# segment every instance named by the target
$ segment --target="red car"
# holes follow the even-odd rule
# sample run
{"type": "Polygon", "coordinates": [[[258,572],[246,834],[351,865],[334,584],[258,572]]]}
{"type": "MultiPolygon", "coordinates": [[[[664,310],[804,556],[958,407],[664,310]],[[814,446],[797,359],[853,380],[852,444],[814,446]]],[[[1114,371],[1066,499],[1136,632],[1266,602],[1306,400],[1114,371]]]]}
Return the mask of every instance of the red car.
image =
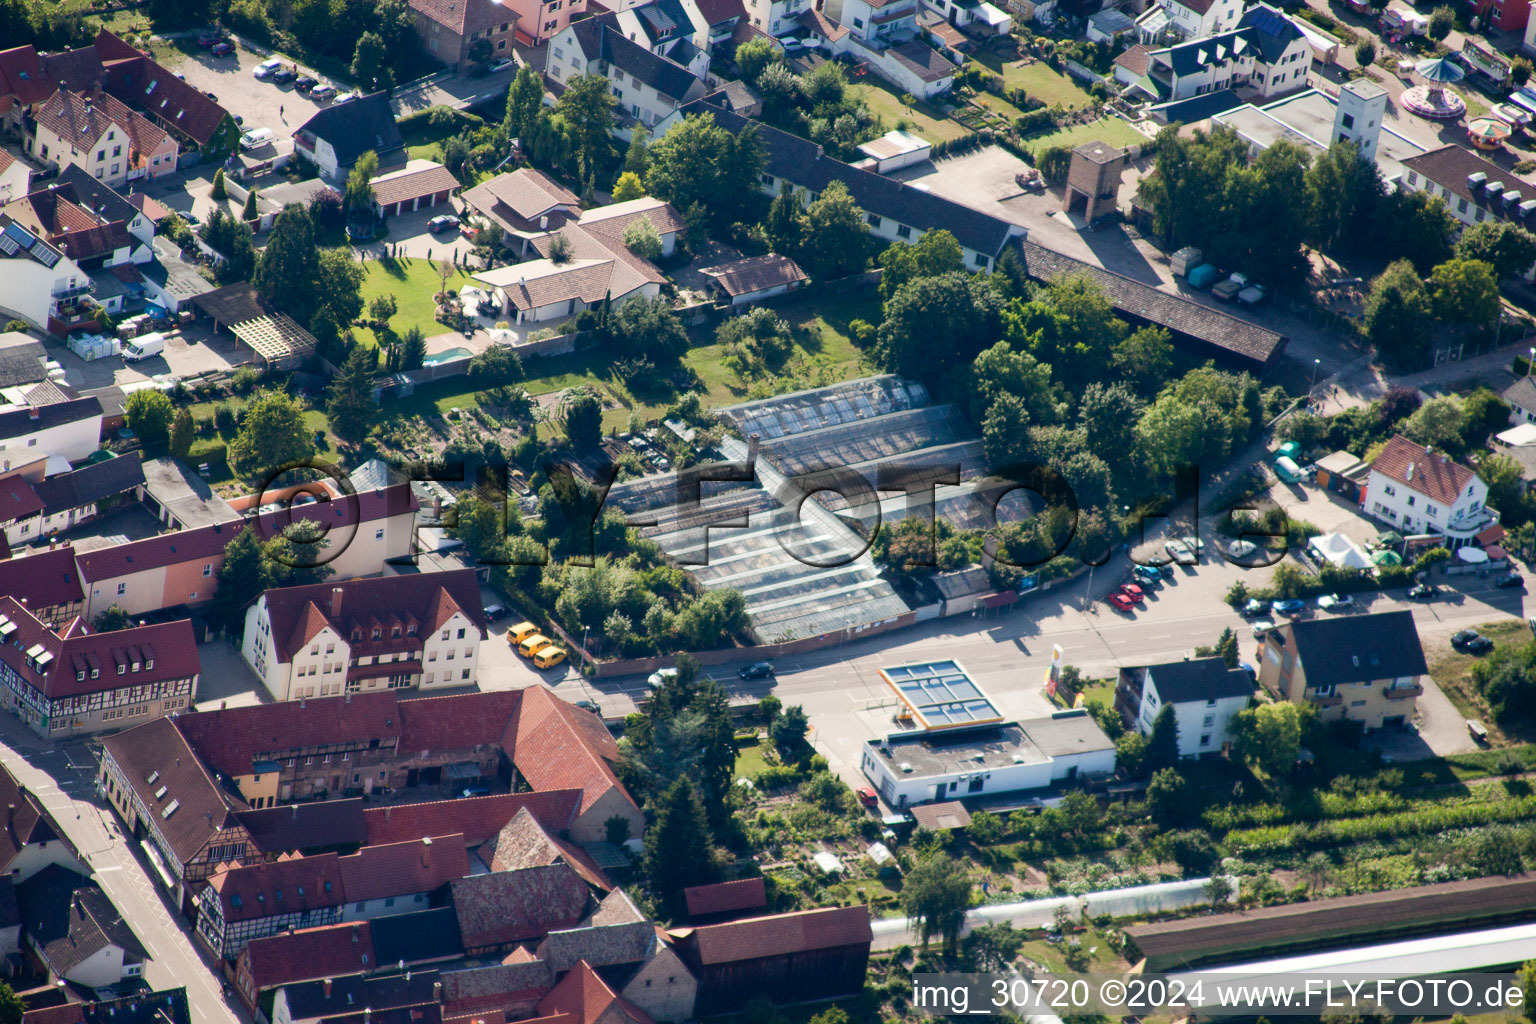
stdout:
{"type": "Polygon", "coordinates": [[[210,52],[215,56],[225,56],[234,53],[234,46],[226,41],[216,43],[212,48],[210,52]]]}
{"type": "Polygon", "coordinates": [[[877,795],[873,788],[865,787],[857,790],[856,794],[860,802],[867,808],[874,809],[877,805],[877,795]]]}
{"type": "Polygon", "coordinates": [[[1144,591],[1138,585],[1132,584],[1124,584],[1119,588],[1119,592],[1134,603],[1142,603],[1145,599],[1144,591]]]}
{"type": "Polygon", "coordinates": [[[197,37],[197,45],[202,48],[209,49],[224,41],[225,37],[222,33],[216,32],[204,32],[197,37]]]}
{"type": "Polygon", "coordinates": [[[461,236],[468,240],[472,240],[476,238],[480,231],[479,227],[466,223],[461,226],[461,236]]]}
{"type": "Polygon", "coordinates": [[[1118,591],[1109,595],[1107,600],[1116,610],[1127,613],[1133,612],[1135,604],[1128,596],[1118,591]]]}

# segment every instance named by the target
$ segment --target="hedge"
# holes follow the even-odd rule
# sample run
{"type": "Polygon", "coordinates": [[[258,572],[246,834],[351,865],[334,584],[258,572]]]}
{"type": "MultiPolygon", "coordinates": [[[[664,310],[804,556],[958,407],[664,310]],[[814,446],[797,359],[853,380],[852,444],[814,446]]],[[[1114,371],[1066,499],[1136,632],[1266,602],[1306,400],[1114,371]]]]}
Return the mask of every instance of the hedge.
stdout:
{"type": "Polygon", "coordinates": [[[1366,841],[1437,834],[1452,830],[1536,819],[1536,795],[1509,800],[1440,804],[1394,813],[1304,824],[1269,826],[1228,832],[1225,843],[1231,853],[1273,852],[1342,845],[1366,841]]]}

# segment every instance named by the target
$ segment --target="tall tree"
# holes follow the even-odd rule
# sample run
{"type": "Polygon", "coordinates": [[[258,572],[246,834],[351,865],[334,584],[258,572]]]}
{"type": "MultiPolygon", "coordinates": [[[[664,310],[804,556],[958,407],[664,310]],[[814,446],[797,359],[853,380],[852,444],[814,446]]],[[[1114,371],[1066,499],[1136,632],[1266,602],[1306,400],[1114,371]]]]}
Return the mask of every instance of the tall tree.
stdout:
{"type": "Polygon", "coordinates": [[[509,87],[504,123],[506,130],[514,137],[523,137],[532,128],[543,103],[544,93],[539,74],[529,64],[523,64],[509,87]]]}
{"type": "Polygon", "coordinates": [[[194,440],[195,428],[193,418],[189,410],[184,407],[177,410],[170,426],[168,444],[169,452],[173,458],[185,460],[189,455],[194,440]]]}
{"type": "Polygon", "coordinates": [[[631,138],[626,151],[624,162],[624,172],[643,178],[649,164],[649,148],[650,134],[646,126],[637,124],[632,129],[631,138]]]}
{"type": "Polygon", "coordinates": [[[1306,717],[1298,704],[1287,702],[1261,705],[1240,711],[1234,720],[1233,752],[1252,769],[1272,779],[1285,778],[1293,770],[1300,752],[1306,717]]]}
{"type": "Polygon", "coordinates": [[[283,391],[270,390],[259,393],[249,404],[239,431],[227,448],[231,468],[248,477],[260,476],[288,463],[313,456],[315,449],[312,434],[304,422],[303,410],[292,396],[283,391]]]}
{"type": "Polygon", "coordinates": [[[805,239],[806,227],[804,206],[794,186],[785,181],[770,205],[764,228],[771,248],[779,254],[794,257],[798,256],[805,239]]]}
{"type": "Polygon", "coordinates": [[[375,197],[371,181],[378,173],[378,157],[375,150],[368,150],[359,156],[348,175],[343,196],[345,211],[351,221],[372,220],[375,212],[375,197]]]}
{"type": "Polygon", "coordinates": [[[225,546],[223,559],[217,574],[218,585],[212,598],[210,616],[216,626],[237,638],[243,630],[243,615],[245,606],[265,588],[261,541],[252,529],[240,529],[225,546]]]}
{"type": "Polygon", "coordinates": [[[985,277],[953,272],[936,277],[918,278],[903,285],[886,305],[885,316],[879,328],[875,348],[875,359],[884,369],[915,378],[933,379],[958,363],[969,362],[999,336],[1001,305],[994,282],[985,277]]]}
{"type": "Polygon", "coordinates": [[[313,223],[307,210],[299,204],[290,204],[280,212],[273,225],[267,245],[258,262],[252,282],[263,298],[291,316],[301,324],[308,324],[313,318],[318,305],[317,283],[320,271],[319,251],[316,247],[313,223]]]}
{"type": "Polygon", "coordinates": [[[1526,228],[1510,221],[1489,219],[1465,228],[1455,248],[1456,257],[1466,260],[1477,260],[1489,263],[1500,280],[1521,276],[1536,263],[1536,235],[1526,228]]]}
{"type": "Polygon", "coordinates": [[[1500,315],[1500,301],[1497,278],[1491,265],[1478,260],[1452,259],[1434,268],[1427,283],[1436,317],[1447,323],[1474,329],[1490,329],[1497,323],[1500,315]]]}
{"type": "Polygon", "coordinates": [[[781,760],[787,764],[799,764],[809,759],[813,751],[807,739],[809,725],[807,716],[802,706],[794,705],[783,709],[770,725],[770,737],[781,760]]]}
{"type": "Polygon", "coordinates": [[[387,48],[383,39],[379,34],[369,31],[361,34],[358,38],[349,69],[352,78],[368,91],[389,90],[394,86],[393,74],[389,65],[387,48]]]}
{"type": "Polygon", "coordinates": [[[1422,277],[1451,256],[1453,241],[1459,226],[1442,197],[1415,190],[1398,189],[1379,205],[1379,214],[1368,237],[1373,244],[1369,251],[1390,259],[1407,258],[1422,277]]]}
{"type": "Polygon", "coordinates": [[[377,366],[377,354],[371,349],[360,345],[355,348],[328,386],[327,413],[332,429],[343,442],[356,446],[361,444],[379,413],[373,398],[373,379],[377,366]]]}
{"type": "Polygon", "coordinates": [[[644,185],[641,176],[636,173],[627,170],[620,174],[615,184],[612,194],[614,202],[623,202],[643,197],[645,193],[644,185]]]}
{"type": "Polygon", "coordinates": [[[614,159],[615,147],[611,134],[616,124],[614,110],[616,103],[609,80],[601,74],[586,74],[571,78],[557,101],[555,109],[566,121],[573,131],[577,147],[580,175],[583,180],[604,172],[614,159]]]}
{"type": "Polygon", "coordinates": [[[348,325],[359,317],[363,309],[362,288],[366,275],[361,264],[346,247],[325,248],[319,251],[315,289],[317,305],[317,314],[323,311],[338,325],[348,325]]]}
{"type": "Polygon", "coordinates": [[[124,407],[127,425],[146,447],[159,448],[167,443],[174,413],[173,403],[167,394],[157,390],[145,389],[130,393],[124,407]]]}
{"type": "Polygon", "coordinates": [[[650,143],[646,183],[649,194],[672,203],[674,207],[685,211],[697,204],[703,208],[716,228],[728,227],[760,202],[758,184],[767,157],[756,125],[750,122],[736,135],[716,123],[712,113],[685,116],[664,135],[650,143]]]}
{"type": "Polygon", "coordinates": [[[408,371],[422,367],[427,353],[425,339],[423,333],[419,327],[412,325],[402,337],[401,346],[401,368],[408,371]]]}
{"type": "Polygon", "coordinates": [[[686,912],[681,891],[687,887],[710,882],[715,879],[709,829],[705,810],[697,789],[691,779],[685,776],[676,780],[655,802],[653,819],[645,838],[645,870],[650,892],[667,914],[675,918],[686,912]]]}
{"type": "Polygon", "coordinates": [[[1337,142],[1316,160],[1306,173],[1306,185],[1310,216],[1309,239],[1320,248],[1331,250],[1336,248],[1353,253],[1369,252],[1380,240],[1374,240],[1371,228],[1386,194],[1385,184],[1374,162],[1363,159],[1357,146],[1351,142],[1337,142]]]}
{"type": "Polygon", "coordinates": [[[880,286],[882,298],[889,300],[901,284],[918,277],[932,277],[940,274],[965,270],[963,252],[952,233],[944,228],[925,232],[916,243],[909,245],[903,242],[892,243],[877,259],[882,271],[880,286]]]}
{"type": "Polygon", "coordinates": [[[1372,282],[1365,309],[1364,322],[1366,336],[1383,356],[1400,367],[1417,366],[1422,362],[1430,337],[1432,305],[1429,294],[1412,263],[1404,259],[1393,262],[1372,282]]]}
{"type": "Polygon", "coordinates": [[[598,399],[585,389],[577,389],[563,399],[561,406],[563,427],[572,445],[579,450],[588,450],[596,447],[601,438],[601,427],[602,409],[598,399]]]}
{"type": "Polygon", "coordinates": [[[23,1017],[26,1007],[24,1002],[8,983],[0,982],[0,1024],[22,1024],[23,1017]]]}
{"type": "Polygon", "coordinates": [[[1144,758],[1144,768],[1153,772],[1166,768],[1172,768],[1177,764],[1179,753],[1178,723],[1172,706],[1165,703],[1154,719],[1144,758]]]}
{"type": "Polygon", "coordinates": [[[864,212],[857,204],[844,183],[833,179],[806,209],[806,236],[815,243],[802,254],[813,275],[820,279],[841,277],[864,268],[867,261],[868,224],[864,212]]]}
{"type": "Polygon", "coordinates": [[[916,924],[924,948],[934,935],[940,936],[945,953],[952,955],[957,951],[960,931],[970,903],[972,885],[961,862],[934,852],[922,858],[905,876],[901,896],[902,908],[908,919],[916,924]]]}

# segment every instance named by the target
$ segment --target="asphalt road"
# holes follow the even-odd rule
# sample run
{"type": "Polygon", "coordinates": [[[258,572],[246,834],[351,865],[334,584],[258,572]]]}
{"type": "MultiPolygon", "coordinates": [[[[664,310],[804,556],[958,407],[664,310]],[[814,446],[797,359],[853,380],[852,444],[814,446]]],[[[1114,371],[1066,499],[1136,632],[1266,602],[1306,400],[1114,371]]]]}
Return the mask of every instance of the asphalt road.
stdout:
{"type": "Polygon", "coordinates": [[[0,762],[42,801],[66,835],[84,855],[93,877],[119,910],[151,957],[143,976],[151,989],[186,987],[192,1018],[200,1024],[237,1024],[240,1020],[222,996],[222,986],[213,969],[213,964],[194,947],[190,932],[166,900],[163,888],[152,881],[118,830],[120,823],[104,801],[96,801],[94,780],[97,764],[93,751],[81,740],[49,746],[32,735],[15,717],[0,715],[0,762]]]}

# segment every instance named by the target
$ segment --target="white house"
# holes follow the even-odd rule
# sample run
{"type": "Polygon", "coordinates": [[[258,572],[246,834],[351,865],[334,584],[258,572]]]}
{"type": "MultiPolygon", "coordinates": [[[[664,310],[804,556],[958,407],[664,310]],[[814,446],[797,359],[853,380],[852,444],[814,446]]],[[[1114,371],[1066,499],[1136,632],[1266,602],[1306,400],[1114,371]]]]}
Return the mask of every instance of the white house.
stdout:
{"type": "Polygon", "coordinates": [[[1536,187],[1506,170],[1461,146],[1449,144],[1402,160],[1404,172],[1399,181],[1400,187],[1413,191],[1421,191],[1443,199],[1448,210],[1461,226],[1469,226],[1490,219],[1508,219],[1523,226],[1536,207],[1536,187]]]}
{"type": "MultiPolygon", "coordinates": [[[[562,319],[605,303],[618,305],[635,297],[656,297],[665,279],[654,264],[630,251],[621,237],[569,223],[558,231],[533,239],[531,244],[541,256],[518,264],[480,272],[473,277],[487,287],[507,318],[520,324],[562,319]],[[554,238],[565,237],[569,255],[558,262],[551,257],[554,238]]],[[[597,225],[608,229],[616,221],[597,225]]]]}
{"type": "Polygon", "coordinates": [[[0,447],[36,450],[74,462],[84,459],[99,448],[103,415],[101,403],[95,396],[41,406],[0,408],[0,447]]]}
{"type": "Polygon", "coordinates": [[[1511,424],[1536,423],[1536,381],[1529,372],[1502,392],[1501,397],[1511,407],[1510,420],[1511,424]]]}
{"type": "Polygon", "coordinates": [[[1370,514],[1405,535],[1438,535],[1444,546],[1453,549],[1469,544],[1477,534],[1498,522],[1498,512],[1485,506],[1489,488],[1471,469],[1401,435],[1394,436],[1373,462],[1361,504],[1370,514]]]}
{"type": "Polygon", "coordinates": [[[1267,98],[1305,87],[1313,50],[1306,36],[1283,14],[1263,3],[1250,8],[1234,29],[1148,53],[1147,80],[1140,80],[1140,87],[1161,101],[1176,101],[1225,89],[1245,88],[1267,98]]]}
{"type": "Polygon", "coordinates": [[[71,871],[83,873],[89,870],[80,860],[78,852],[37,796],[20,784],[8,770],[0,766],[0,800],[4,800],[7,806],[3,831],[0,835],[0,870],[15,884],[20,884],[50,865],[56,864],[71,871]]]}
{"type": "Polygon", "coordinates": [[[650,128],[680,106],[705,94],[707,90],[703,80],[688,66],[658,54],[636,40],[629,39],[618,22],[618,16],[612,13],[573,22],[551,40],[546,58],[546,74],[561,85],[576,77],[594,73],[608,78],[619,118],[629,121],[621,124],[619,134],[627,137],[629,125],[637,121],[650,128]]]}
{"type": "Polygon", "coordinates": [[[1046,788],[1059,781],[1112,774],[1116,766],[1115,746],[1085,709],[1056,712],[1049,717],[968,729],[900,733],[867,742],[862,755],[862,769],[888,805],[898,808],[926,802],[1046,788]]]}
{"type": "Polygon", "coordinates": [[[384,689],[426,689],[473,685],[477,678],[479,645],[486,633],[475,572],[468,569],[439,573],[389,576],[268,590],[247,610],[242,655],[276,701],[331,696],[384,689]]]}
{"type": "Polygon", "coordinates": [[[918,0],[827,0],[822,10],[829,18],[850,30],[854,39],[877,46],[892,46],[912,39],[917,33],[918,0]]]}
{"type": "Polygon", "coordinates": [[[24,194],[28,191],[31,173],[29,166],[4,150],[0,148],[0,205],[24,194]]]}
{"type": "Polygon", "coordinates": [[[813,0],[744,0],[745,9],[751,25],[770,35],[777,37],[794,32],[799,26],[798,21],[803,13],[813,10],[815,5],[813,0]]]}
{"type": "Polygon", "coordinates": [[[149,956],[115,906],[96,884],[75,871],[58,865],[50,865],[16,888],[17,901],[22,915],[25,942],[56,981],[67,981],[86,989],[101,989],[140,977],[149,956]]]}
{"type": "Polygon", "coordinates": [[[70,318],[83,307],[93,307],[87,296],[93,286],[90,278],[76,262],[23,225],[0,212],[0,314],[8,318],[20,318],[41,329],[62,324],[67,331],[70,318]]]}
{"type": "Polygon", "coordinates": [[[1135,713],[1135,727],[1144,736],[1150,736],[1156,719],[1165,706],[1173,706],[1178,735],[1179,757],[1193,757],[1220,752],[1232,738],[1232,728],[1237,714],[1248,706],[1255,689],[1247,671],[1229,668],[1221,657],[1209,657],[1138,668],[1121,670],[1121,685],[1134,694],[1135,681],[1140,681],[1140,702],[1135,713]]]}
{"type": "Polygon", "coordinates": [[[624,232],[633,224],[641,220],[647,220],[656,228],[662,243],[661,253],[664,258],[673,254],[678,236],[686,227],[686,223],[678,211],[665,201],[646,196],[637,199],[611,204],[580,213],[577,223],[579,227],[599,238],[622,244],[624,232]]]}
{"type": "Polygon", "coordinates": [[[1245,9],[1244,0],[1162,0],[1161,5],[1167,15],[1172,29],[1184,38],[1199,38],[1208,37],[1235,28],[1245,9]]]}
{"type": "Polygon", "coordinates": [[[345,103],[321,108],[293,133],[295,155],[315,166],[321,177],[330,182],[344,181],[359,156],[368,151],[376,152],[381,170],[404,164],[406,157],[404,140],[396,123],[387,92],[379,92],[357,98],[345,103]]]}

